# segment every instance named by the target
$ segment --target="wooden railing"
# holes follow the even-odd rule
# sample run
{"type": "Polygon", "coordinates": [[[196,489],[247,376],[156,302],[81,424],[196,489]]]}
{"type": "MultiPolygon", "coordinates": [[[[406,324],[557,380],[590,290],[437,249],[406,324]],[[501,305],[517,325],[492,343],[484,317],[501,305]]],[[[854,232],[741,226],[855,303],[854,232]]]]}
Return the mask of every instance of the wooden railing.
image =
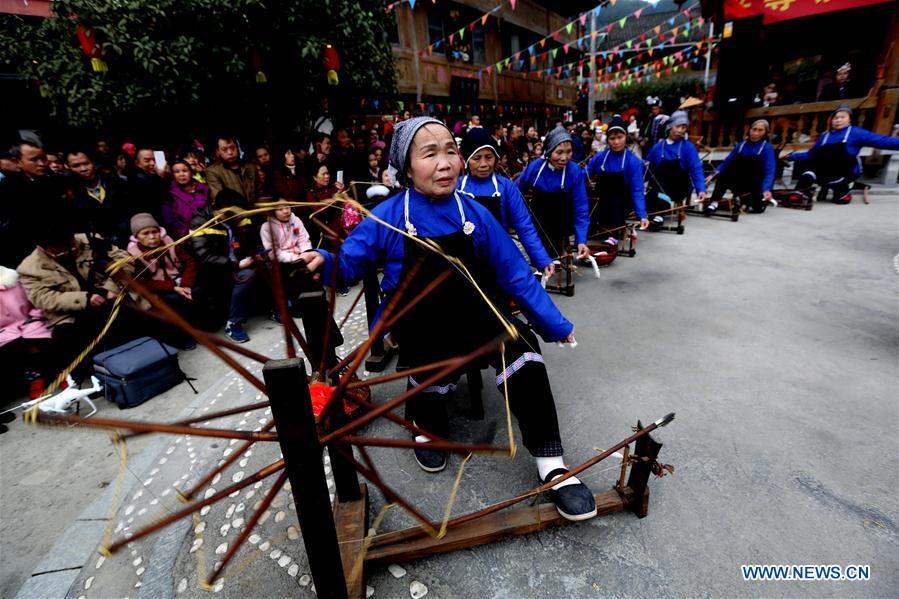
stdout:
{"type": "Polygon", "coordinates": [[[718,121],[714,113],[703,113],[698,129],[691,130],[691,138],[701,138],[704,144],[713,149],[728,149],[745,137],[752,123],[759,119],[766,119],[770,122],[772,138],[778,142],[784,142],[787,150],[805,149],[814,144],[821,133],[827,129],[830,115],[840,104],[846,104],[854,110],[853,122],[864,127],[867,120],[873,120],[874,112],[877,105],[877,97],[872,95],[864,98],[752,108],[746,112],[742,120],[730,123],[718,121]]]}

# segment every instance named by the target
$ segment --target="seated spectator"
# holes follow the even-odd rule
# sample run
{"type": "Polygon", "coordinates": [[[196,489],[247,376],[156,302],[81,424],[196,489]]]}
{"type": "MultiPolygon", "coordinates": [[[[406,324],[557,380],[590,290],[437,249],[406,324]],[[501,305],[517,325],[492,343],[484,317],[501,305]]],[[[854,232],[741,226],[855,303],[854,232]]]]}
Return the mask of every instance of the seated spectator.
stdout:
{"type": "Polygon", "coordinates": [[[265,145],[260,145],[254,150],[255,160],[257,167],[257,181],[261,196],[271,197],[274,193],[274,182],[273,167],[270,149],[265,145]]]}
{"type": "Polygon", "coordinates": [[[380,136],[376,128],[372,128],[369,133],[369,140],[368,147],[369,151],[376,149],[385,150],[386,146],[385,142],[380,139],[380,136]]]}
{"type": "Polygon", "coordinates": [[[12,150],[4,150],[0,152],[0,181],[10,174],[21,172],[21,169],[12,150]]]}
{"type": "Polygon", "coordinates": [[[217,138],[217,161],[206,170],[206,176],[210,190],[211,199],[215,201],[219,193],[224,189],[231,189],[244,198],[245,205],[249,207],[260,196],[257,175],[257,168],[255,164],[242,160],[235,138],[223,135],[217,138]]]}
{"type": "MultiPolygon", "coordinates": [[[[308,357],[314,370],[320,365],[322,357],[320,353],[324,343],[325,326],[328,316],[328,303],[322,283],[313,279],[301,257],[303,253],[313,250],[308,233],[300,218],[293,214],[289,206],[283,206],[275,209],[259,230],[264,249],[269,252],[270,259],[276,259],[281,264],[285,293],[291,307],[300,310],[307,342],[312,352],[319,352],[308,357]]],[[[336,349],[343,341],[338,328],[332,317],[330,346],[327,354],[326,367],[332,367],[337,364],[336,349]]]]}
{"type": "Polygon", "coordinates": [[[153,214],[157,218],[161,218],[161,206],[167,200],[169,188],[167,183],[160,174],[153,149],[145,146],[137,150],[135,163],[136,169],[129,179],[129,188],[130,212],[129,216],[141,212],[147,212],[153,214]]]}
{"type": "Polygon", "coordinates": [[[36,223],[45,222],[47,214],[61,215],[68,207],[66,181],[62,178],[50,176],[45,151],[35,142],[23,141],[11,148],[18,170],[7,174],[0,183],[0,264],[17,265],[35,249],[34,236],[37,232],[36,223]]]}
{"type": "MultiPolygon", "coordinates": [[[[59,369],[65,368],[97,337],[109,318],[113,303],[121,291],[121,286],[106,273],[105,266],[109,262],[128,258],[128,254],[119,248],[112,247],[103,255],[95,254],[84,234],[73,234],[70,222],[51,222],[40,229],[35,241],[38,247],[18,265],[17,270],[29,301],[42,312],[51,328],[53,345],[60,358],[59,369]]],[[[126,310],[121,310],[113,325],[94,351],[99,352],[140,336],[140,329],[126,310]]],[[[91,358],[87,356],[75,369],[72,374],[76,381],[85,379],[92,370],[91,358]]],[[[150,308],[145,300],[132,295],[131,299],[143,309],[150,308]]],[[[135,271],[132,265],[126,265],[122,270],[130,276],[135,271]]]]}
{"type": "Polygon", "coordinates": [[[96,164],[86,151],[79,149],[74,149],[67,152],[65,156],[69,169],[74,175],[71,191],[74,207],[76,230],[90,236],[99,236],[111,244],[121,248],[127,245],[129,234],[130,207],[125,187],[117,177],[100,174],[96,164]]]}
{"type": "Polygon", "coordinates": [[[34,308],[28,300],[25,290],[19,281],[18,273],[13,269],[0,266],[0,377],[4,382],[5,389],[15,397],[23,378],[31,381],[31,399],[43,394],[45,376],[50,372],[45,370],[50,364],[46,358],[50,352],[51,331],[40,310],[34,308]]]}
{"type": "Polygon", "coordinates": [[[191,222],[191,228],[195,233],[191,240],[197,263],[197,286],[193,294],[195,303],[204,307],[204,320],[198,325],[209,330],[216,330],[226,318],[225,334],[237,343],[246,343],[250,338],[244,328],[250,312],[253,286],[256,278],[255,266],[257,261],[262,259],[259,253],[258,229],[248,217],[239,217],[205,226],[217,214],[230,214],[246,209],[246,200],[239,192],[226,188],[220,191],[212,206],[206,205],[196,211],[191,222]]]}
{"type": "Polygon", "coordinates": [[[209,203],[209,186],[195,179],[193,169],[186,160],[177,160],[171,165],[173,180],[170,187],[169,200],[161,208],[162,222],[170,233],[176,240],[188,234],[192,217],[196,210],[209,203]]]}
{"type": "Polygon", "coordinates": [[[292,202],[299,202],[305,199],[304,195],[308,184],[305,175],[305,162],[307,155],[301,141],[296,150],[287,147],[283,155],[283,161],[280,168],[273,169],[274,187],[275,195],[292,202]]]}
{"type": "Polygon", "coordinates": [[[328,166],[324,164],[319,164],[313,174],[313,183],[306,195],[306,201],[310,203],[319,203],[324,205],[304,207],[300,212],[301,218],[309,224],[309,232],[314,246],[319,248],[323,238],[323,230],[311,219],[313,215],[334,231],[338,231],[341,206],[331,206],[331,198],[345,188],[341,183],[331,185],[331,177],[328,166]]]}
{"type": "MultiPolygon", "coordinates": [[[[192,256],[183,244],[170,247],[164,251],[147,256],[145,254],[161,247],[173,244],[173,240],[149,213],[139,213],[130,218],[131,237],[127,247],[128,253],[138,258],[135,264],[135,277],[142,282],[151,291],[163,299],[190,323],[194,322],[193,289],[196,285],[196,265],[192,256]]],[[[196,342],[173,327],[164,327],[168,329],[162,337],[182,349],[195,349],[196,342]]]]}
{"type": "Polygon", "coordinates": [[[376,152],[372,151],[368,153],[368,169],[369,181],[380,181],[380,177],[381,169],[378,156],[376,152]]]}
{"type": "Polygon", "coordinates": [[[119,153],[115,160],[115,167],[113,173],[122,181],[127,182],[132,175],[134,170],[133,162],[130,156],[126,153],[119,153]]]}
{"type": "Polygon", "coordinates": [[[48,166],[50,173],[57,175],[66,175],[66,166],[63,160],[63,153],[56,151],[46,152],[48,166]]]}
{"type": "Polygon", "coordinates": [[[190,166],[193,171],[195,179],[201,183],[207,183],[205,176],[206,166],[205,158],[200,150],[192,149],[185,154],[184,159],[190,166]]]}

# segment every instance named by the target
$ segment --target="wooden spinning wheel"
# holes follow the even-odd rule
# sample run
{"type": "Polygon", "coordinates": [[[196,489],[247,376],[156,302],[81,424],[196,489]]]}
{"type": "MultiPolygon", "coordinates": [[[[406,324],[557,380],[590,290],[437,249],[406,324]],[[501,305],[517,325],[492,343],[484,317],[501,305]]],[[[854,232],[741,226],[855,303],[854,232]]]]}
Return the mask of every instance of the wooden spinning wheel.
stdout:
{"type": "MultiPolygon", "coordinates": [[[[437,521],[427,515],[383,481],[367,447],[413,449],[415,440],[362,436],[359,429],[378,419],[384,418],[411,433],[431,437],[430,448],[461,454],[512,454],[511,446],[455,442],[440,438],[395,414],[394,410],[432,384],[501,349],[506,333],[469,353],[416,368],[362,380],[354,376],[382,335],[451,275],[450,267],[411,298],[405,292],[417,271],[413,267],[390,298],[368,337],[331,368],[324,363],[330,341],[337,287],[336,276],[326,285],[329,309],[322,350],[315,353],[289,314],[280,263],[272,260],[270,277],[263,265],[257,266],[269,283],[282,320],[286,357],[272,358],[198,330],[135,279],[122,277],[125,288],[138,293],[153,304],[151,316],[182,329],[269,399],[168,423],[50,414],[32,408],[26,418],[45,424],[74,424],[117,431],[122,438],[151,433],[209,437],[239,442],[232,453],[193,484],[178,491],[186,506],[146,526],[102,546],[103,555],[114,553],[133,542],[273,476],[274,482],[204,584],[211,586],[231,563],[281,489],[289,482],[317,595],[328,597],[363,597],[365,565],[398,562],[487,543],[503,537],[524,534],[566,523],[551,504],[508,509],[549,489],[550,483],[469,514],[437,521]],[[369,536],[368,488],[359,482],[359,475],[382,492],[386,500],[403,508],[420,526],[369,536]],[[211,483],[256,443],[278,443],[283,457],[219,490],[210,489],[211,483]],[[258,431],[234,430],[209,425],[220,418],[270,408],[272,417],[258,431]],[[415,374],[427,376],[419,385],[378,404],[372,403],[368,389],[415,374]],[[336,502],[330,500],[322,454],[327,447],[336,490],[336,502]],[[262,381],[243,366],[228,351],[263,364],[262,381]],[[321,355],[321,362],[311,365],[311,379],[295,345],[299,345],[306,356],[321,355]],[[344,404],[358,407],[349,415],[344,404]],[[310,393],[310,384],[315,391],[317,404],[310,393]]],[[[629,510],[641,517],[647,515],[649,474],[663,475],[666,467],[656,461],[660,447],[648,434],[675,418],[673,413],[644,427],[638,422],[634,433],[578,466],[551,485],[582,472],[623,449],[624,453],[618,485],[595,496],[599,515],[629,510]]],[[[323,223],[317,223],[333,242],[340,244],[340,237],[323,223]]],[[[363,289],[352,303],[351,312],[363,296],[363,289]]]]}

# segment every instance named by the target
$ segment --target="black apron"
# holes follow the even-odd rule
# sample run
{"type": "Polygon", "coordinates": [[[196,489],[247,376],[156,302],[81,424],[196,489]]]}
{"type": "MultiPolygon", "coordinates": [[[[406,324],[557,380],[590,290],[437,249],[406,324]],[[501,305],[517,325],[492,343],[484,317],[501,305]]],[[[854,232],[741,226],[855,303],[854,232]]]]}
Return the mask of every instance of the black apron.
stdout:
{"type": "Polygon", "coordinates": [[[623,170],[618,172],[609,172],[601,169],[597,179],[597,187],[599,198],[596,214],[597,231],[602,236],[606,235],[619,236],[629,214],[631,204],[628,187],[625,180],[623,170]]]}
{"type": "Polygon", "coordinates": [[[461,189],[462,193],[473,199],[485,207],[505,229],[505,224],[502,213],[501,195],[498,189],[498,185],[496,182],[495,175],[492,177],[496,191],[493,195],[487,196],[478,196],[465,191],[465,183],[467,183],[467,174],[461,189]]]}
{"type": "MultiPolygon", "coordinates": [[[[548,255],[555,259],[560,257],[568,249],[570,236],[574,234],[574,206],[572,197],[561,188],[557,191],[549,192],[538,190],[536,184],[543,169],[545,162],[531,186],[533,197],[530,205],[538,235],[548,255]]],[[[563,170],[563,185],[565,173],[563,170]]]]}
{"type": "MultiPolygon", "coordinates": [[[[661,187],[660,191],[668,195],[671,200],[676,203],[686,200],[691,190],[691,181],[688,173],[683,170],[680,165],[679,153],[677,158],[666,160],[662,160],[655,172],[656,185],[661,187]]],[[[655,206],[654,211],[664,210],[667,206],[667,202],[662,202],[663,205],[655,206]]]]}
{"type": "Polygon", "coordinates": [[[731,161],[728,167],[728,175],[732,183],[732,191],[738,195],[750,194],[754,195],[762,193],[761,186],[764,175],[764,165],[760,155],[749,155],[737,154],[731,161]]]}
{"type": "Polygon", "coordinates": [[[837,182],[845,178],[853,176],[857,161],[846,149],[846,145],[851,127],[849,127],[841,142],[830,144],[825,144],[819,147],[810,158],[811,170],[815,172],[819,183],[829,184],[837,182]]]}
{"type": "MultiPolygon", "coordinates": [[[[414,298],[432,281],[449,268],[452,273],[450,277],[426,296],[391,329],[400,347],[399,363],[414,367],[423,365],[469,353],[495,338],[503,331],[503,327],[472,284],[444,258],[407,237],[404,241],[403,267],[399,280],[403,280],[420,259],[421,265],[404,293],[405,298],[414,298]]],[[[470,236],[460,231],[443,236],[428,238],[439,245],[444,253],[461,260],[484,291],[500,310],[509,303],[500,301],[498,289],[484,286],[497,279],[495,274],[484,268],[476,255],[474,244],[470,236]]]]}

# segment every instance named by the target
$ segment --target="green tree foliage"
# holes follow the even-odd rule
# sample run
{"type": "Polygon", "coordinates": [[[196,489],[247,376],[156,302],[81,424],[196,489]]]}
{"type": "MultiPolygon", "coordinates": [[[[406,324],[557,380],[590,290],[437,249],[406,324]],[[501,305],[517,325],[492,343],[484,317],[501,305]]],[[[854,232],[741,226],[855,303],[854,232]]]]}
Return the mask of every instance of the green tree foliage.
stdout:
{"type": "Polygon", "coordinates": [[[624,111],[632,107],[636,107],[645,112],[646,108],[646,96],[652,96],[662,98],[665,107],[669,112],[677,108],[680,102],[680,98],[690,96],[703,97],[704,87],[701,78],[688,76],[686,77],[674,77],[658,79],[654,79],[648,82],[620,86],[613,91],[610,107],[613,111],[624,111]]]}
{"type": "Polygon", "coordinates": [[[0,16],[0,59],[40,89],[57,121],[79,126],[102,126],[123,117],[162,112],[178,113],[183,120],[204,120],[216,115],[245,115],[249,110],[263,115],[267,107],[281,114],[265,114],[268,120],[301,122],[317,109],[319,98],[326,94],[338,99],[391,93],[395,86],[393,60],[385,32],[389,21],[379,0],[68,0],[53,2],[56,18],[28,20],[6,15],[0,16]],[[89,58],[82,51],[75,32],[78,24],[88,25],[97,33],[108,72],[93,72],[89,58]],[[339,51],[341,65],[339,86],[329,86],[322,63],[323,51],[329,42],[339,51]],[[257,68],[260,64],[267,82],[257,83],[257,68]]]}

